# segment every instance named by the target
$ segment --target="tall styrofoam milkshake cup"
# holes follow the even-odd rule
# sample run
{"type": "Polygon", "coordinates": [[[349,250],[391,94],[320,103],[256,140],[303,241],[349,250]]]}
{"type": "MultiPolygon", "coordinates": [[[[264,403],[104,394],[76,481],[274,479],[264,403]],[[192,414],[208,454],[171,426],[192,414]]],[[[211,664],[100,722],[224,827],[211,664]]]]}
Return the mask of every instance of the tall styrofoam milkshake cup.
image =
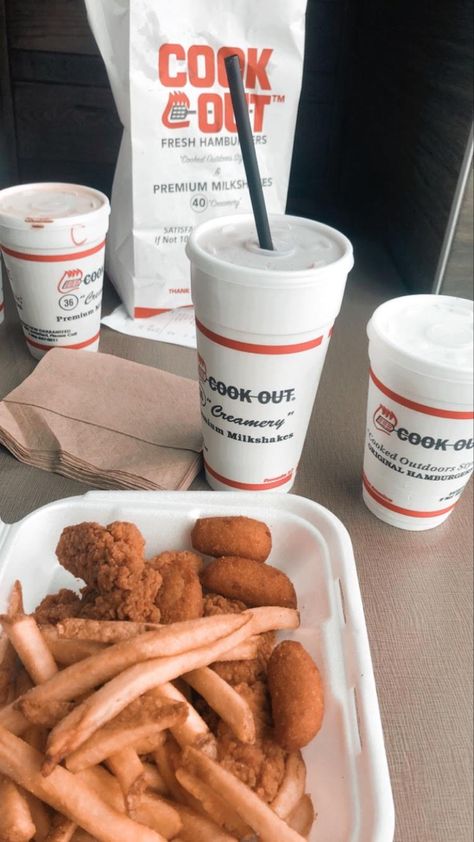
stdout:
{"type": "Polygon", "coordinates": [[[13,292],[28,348],[35,358],[40,358],[53,347],[90,350],[98,350],[104,265],[104,250],[110,209],[107,197],[95,189],[80,185],[59,183],[36,183],[11,187],[0,191],[0,247],[13,292]]]}
{"type": "Polygon", "coordinates": [[[192,297],[196,315],[198,362],[206,476],[211,487],[218,490],[290,490],[293,484],[334,322],[340,308],[348,273],[353,265],[352,246],[346,237],[334,229],[311,220],[281,215],[270,215],[270,224],[275,251],[260,249],[256,235],[254,218],[250,215],[237,215],[208,221],[194,230],[187,244],[187,253],[191,263],[192,297]]]}
{"type": "Polygon", "coordinates": [[[363,484],[363,498],[369,509],[382,520],[394,526],[409,530],[426,530],[441,524],[455,507],[471,475],[474,439],[473,422],[473,304],[469,300],[439,295],[414,295],[394,299],[383,304],[374,313],[368,325],[370,370],[363,484]]]}

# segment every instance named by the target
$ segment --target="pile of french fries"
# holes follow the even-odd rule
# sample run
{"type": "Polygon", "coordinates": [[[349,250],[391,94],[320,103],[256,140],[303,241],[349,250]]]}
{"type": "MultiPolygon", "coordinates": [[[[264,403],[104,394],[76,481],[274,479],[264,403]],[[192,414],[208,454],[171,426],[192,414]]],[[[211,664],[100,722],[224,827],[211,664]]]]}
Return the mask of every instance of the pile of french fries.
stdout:
{"type": "Polygon", "coordinates": [[[3,631],[0,648],[0,842],[27,842],[32,839],[49,842],[165,842],[228,842],[232,840],[284,842],[300,842],[308,835],[314,816],[311,800],[305,793],[306,768],[299,752],[288,755],[283,783],[273,804],[266,804],[254,792],[217,762],[216,738],[191,703],[188,688],[194,688],[242,741],[251,743],[255,737],[255,724],[249,704],[209,666],[216,661],[255,658],[260,633],[295,628],[300,624],[296,609],[265,607],[160,626],[142,623],[72,619],[40,628],[33,617],[24,613],[20,583],[14,585],[6,615],[1,616],[3,631]]]}

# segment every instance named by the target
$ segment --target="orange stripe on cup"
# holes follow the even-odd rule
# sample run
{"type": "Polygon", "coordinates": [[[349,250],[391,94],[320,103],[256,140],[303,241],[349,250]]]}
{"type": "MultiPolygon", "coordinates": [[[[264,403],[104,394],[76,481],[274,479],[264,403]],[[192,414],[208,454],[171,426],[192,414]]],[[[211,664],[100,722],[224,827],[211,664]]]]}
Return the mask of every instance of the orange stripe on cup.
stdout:
{"type": "Polygon", "coordinates": [[[286,345],[264,345],[242,342],[225,337],[215,333],[207,328],[196,318],[196,327],[206,338],[219,345],[236,350],[254,354],[269,355],[279,355],[303,352],[314,348],[318,346],[323,342],[324,336],[319,336],[314,339],[301,343],[286,345]]]}
{"type": "Polygon", "coordinates": [[[19,252],[13,250],[1,244],[0,249],[6,254],[17,259],[33,262],[56,262],[73,261],[90,256],[102,250],[105,245],[105,240],[97,245],[88,249],[78,252],[59,255],[53,254],[34,254],[19,252]]]}
{"type": "Polygon", "coordinates": [[[25,337],[27,343],[33,347],[41,350],[45,350],[49,351],[53,348],[72,349],[81,349],[88,346],[92,344],[99,339],[100,331],[96,335],[91,338],[75,344],[65,345],[46,345],[35,341],[26,336],[25,337]]]}
{"type": "Polygon", "coordinates": [[[435,511],[421,511],[408,509],[398,506],[387,499],[377,491],[367,478],[365,474],[363,474],[363,483],[366,490],[371,497],[378,503],[384,507],[396,513],[411,517],[420,518],[430,518],[440,516],[449,512],[453,509],[457,502],[443,509],[435,511]]]}
{"type": "Polygon", "coordinates": [[[418,412],[425,414],[443,418],[462,420],[469,420],[474,419],[474,412],[470,411],[460,411],[440,409],[415,402],[400,395],[394,392],[383,384],[376,376],[372,369],[370,369],[370,377],[379,390],[388,397],[401,405],[418,412]]]}
{"type": "Polygon", "coordinates": [[[134,307],[134,318],[149,318],[153,316],[165,313],[170,311],[170,308],[156,308],[134,307]]]}
{"type": "Polygon", "coordinates": [[[208,463],[204,459],[204,464],[207,472],[216,480],[230,487],[240,490],[256,491],[259,490],[270,490],[281,486],[289,482],[292,478],[293,474],[293,470],[289,471],[286,475],[277,478],[264,483],[246,483],[230,479],[223,476],[210,467],[208,463]]]}

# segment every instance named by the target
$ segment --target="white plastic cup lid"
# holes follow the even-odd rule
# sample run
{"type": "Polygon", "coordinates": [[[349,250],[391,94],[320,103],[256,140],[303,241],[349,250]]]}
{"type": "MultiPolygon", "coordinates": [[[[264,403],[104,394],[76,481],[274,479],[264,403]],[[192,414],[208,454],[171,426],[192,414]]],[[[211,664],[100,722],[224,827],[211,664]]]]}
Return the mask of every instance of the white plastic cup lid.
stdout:
{"type": "Polygon", "coordinates": [[[32,224],[47,222],[55,227],[62,227],[85,222],[92,222],[92,218],[108,217],[110,210],[109,200],[106,195],[95,189],[82,185],[51,182],[53,183],[37,183],[13,186],[0,191],[0,225],[12,229],[30,229],[32,224]]]}
{"type": "Polygon", "coordinates": [[[441,295],[425,294],[404,296],[386,302],[376,309],[368,324],[367,331],[371,345],[369,352],[382,351],[404,368],[420,374],[447,380],[466,382],[473,381],[473,302],[466,299],[441,295]]]}
{"type": "Polygon", "coordinates": [[[187,243],[186,252],[191,262],[203,272],[215,276],[217,272],[222,280],[247,285],[268,285],[273,283],[306,284],[320,274],[322,270],[347,275],[353,265],[353,252],[351,243],[344,235],[335,229],[312,220],[288,215],[270,215],[269,219],[275,250],[269,251],[259,247],[254,218],[250,214],[211,219],[195,228],[187,243]]]}

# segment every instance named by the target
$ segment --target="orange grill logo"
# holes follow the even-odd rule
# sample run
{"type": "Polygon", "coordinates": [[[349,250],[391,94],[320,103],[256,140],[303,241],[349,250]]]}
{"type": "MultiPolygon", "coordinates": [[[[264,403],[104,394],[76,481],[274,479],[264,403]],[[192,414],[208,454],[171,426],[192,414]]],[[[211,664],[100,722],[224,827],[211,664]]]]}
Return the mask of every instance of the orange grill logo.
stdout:
{"type": "Polygon", "coordinates": [[[388,434],[390,434],[395,430],[398,420],[395,414],[389,409],[380,403],[373,416],[373,422],[375,427],[379,430],[388,434]]]}
{"type": "Polygon", "coordinates": [[[63,274],[58,284],[58,291],[61,293],[71,292],[77,289],[80,285],[84,276],[80,269],[74,269],[72,270],[66,270],[63,274]]]}
{"type": "Polygon", "coordinates": [[[168,101],[163,114],[162,121],[167,128],[186,128],[191,124],[188,118],[188,114],[195,114],[196,110],[191,112],[189,98],[182,92],[175,91],[169,94],[168,101]]]}

